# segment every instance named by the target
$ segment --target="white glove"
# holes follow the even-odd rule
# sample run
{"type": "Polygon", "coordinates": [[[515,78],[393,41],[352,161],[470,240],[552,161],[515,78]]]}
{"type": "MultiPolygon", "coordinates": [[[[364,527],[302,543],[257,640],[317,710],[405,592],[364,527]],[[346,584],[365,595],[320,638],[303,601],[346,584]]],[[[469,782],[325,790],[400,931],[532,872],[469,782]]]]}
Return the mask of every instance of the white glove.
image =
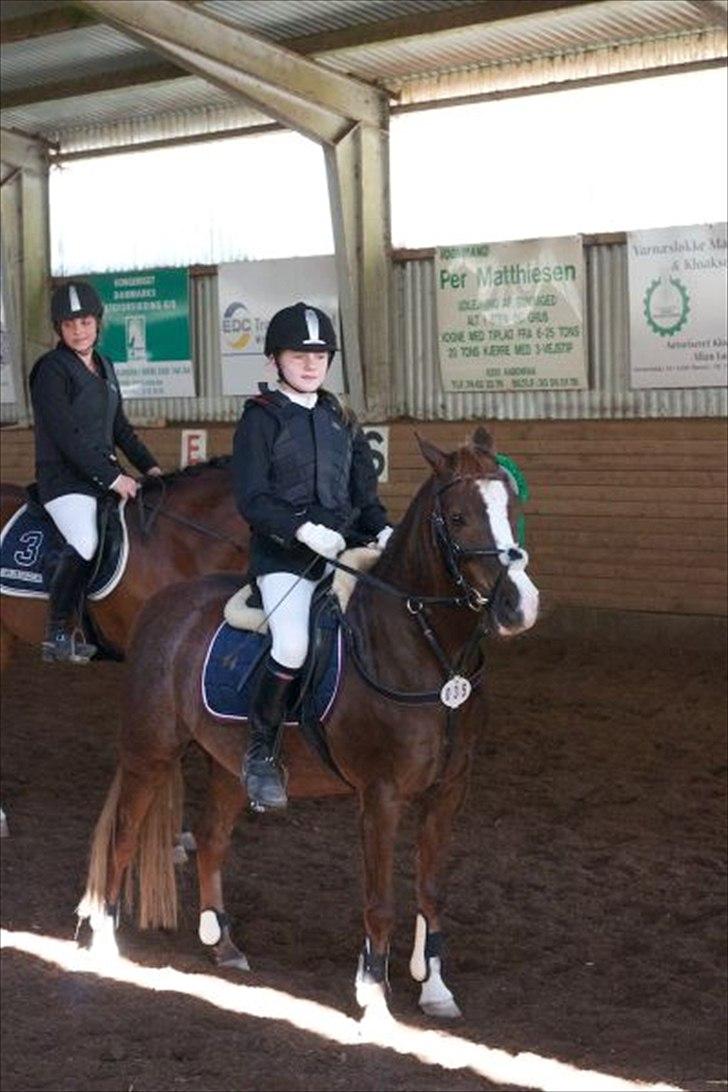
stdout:
{"type": "Polygon", "coordinates": [[[377,546],[380,550],[384,549],[393,531],[393,526],[387,526],[381,530],[376,537],[377,546]]]}
{"type": "Polygon", "coordinates": [[[295,536],[298,540],[315,552],[328,559],[335,557],[347,547],[344,538],[337,532],[320,524],[315,524],[308,521],[297,529],[295,536]]]}

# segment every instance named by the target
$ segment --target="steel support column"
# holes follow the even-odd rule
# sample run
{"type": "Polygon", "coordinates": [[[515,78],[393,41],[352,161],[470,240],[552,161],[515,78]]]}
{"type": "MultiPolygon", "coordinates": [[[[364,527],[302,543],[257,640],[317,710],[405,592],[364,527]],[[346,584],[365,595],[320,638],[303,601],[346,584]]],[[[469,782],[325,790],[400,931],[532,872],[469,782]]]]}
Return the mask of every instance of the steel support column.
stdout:
{"type": "Polygon", "coordinates": [[[269,115],[321,144],[325,152],[333,226],[350,398],[355,411],[370,420],[385,418],[390,398],[390,245],[388,175],[388,99],[384,92],[241,30],[238,26],[203,11],[171,0],[155,0],[154,5],[138,0],[81,0],[82,7],[192,72],[250,102],[269,115]]]}

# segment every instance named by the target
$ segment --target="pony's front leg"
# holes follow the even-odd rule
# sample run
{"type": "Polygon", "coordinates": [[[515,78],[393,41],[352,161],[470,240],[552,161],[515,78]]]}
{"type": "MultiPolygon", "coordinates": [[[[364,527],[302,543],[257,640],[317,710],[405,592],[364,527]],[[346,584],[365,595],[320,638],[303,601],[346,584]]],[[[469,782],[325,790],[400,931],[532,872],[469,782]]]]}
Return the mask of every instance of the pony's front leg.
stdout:
{"type": "Polygon", "coordinates": [[[418,841],[416,890],[418,910],[410,969],[413,978],[421,984],[419,1006],[427,1015],[451,1020],[462,1015],[452,993],[443,982],[441,915],[443,876],[454,818],[462,803],[467,785],[466,777],[462,777],[436,789],[424,802],[418,841]]]}
{"type": "Polygon", "coordinates": [[[360,795],[361,814],[360,823],[364,863],[365,906],[364,911],[365,939],[359,961],[356,979],[356,1001],[364,1010],[363,1017],[367,1020],[388,1014],[387,1002],[389,942],[394,920],[392,880],[395,841],[403,804],[392,785],[378,783],[366,788],[360,795]]]}
{"type": "Polygon", "coordinates": [[[247,971],[250,967],[246,957],[232,941],[229,919],[224,908],[221,869],[229,846],[231,833],[236,819],[244,806],[245,794],[239,779],[213,760],[205,809],[199,825],[195,832],[197,845],[197,862],[200,898],[199,938],[216,965],[247,971]]]}

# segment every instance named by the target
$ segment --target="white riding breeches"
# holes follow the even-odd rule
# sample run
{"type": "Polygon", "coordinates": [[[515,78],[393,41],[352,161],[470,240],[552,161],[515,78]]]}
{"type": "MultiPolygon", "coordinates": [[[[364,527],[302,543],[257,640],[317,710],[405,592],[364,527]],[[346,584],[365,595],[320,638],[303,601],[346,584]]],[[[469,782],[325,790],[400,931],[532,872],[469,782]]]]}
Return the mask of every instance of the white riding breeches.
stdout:
{"type": "Polygon", "coordinates": [[[97,514],[97,501],[94,497],[83,494],[71,493],[53,499],[44,505],[66,542],[73,547],[84,560],[90,561],[95,554],[98,543],[97,514]]]}
{"type": "Polygon", "coordinates": [[[272,637],[271,655],[279,665],[296,670],[303,665],[308,650],[309,636],[309,617],[311,600],[318,581],[309,580],[288,572],[277,572],[258,576],[257,581],[272,637]]]}

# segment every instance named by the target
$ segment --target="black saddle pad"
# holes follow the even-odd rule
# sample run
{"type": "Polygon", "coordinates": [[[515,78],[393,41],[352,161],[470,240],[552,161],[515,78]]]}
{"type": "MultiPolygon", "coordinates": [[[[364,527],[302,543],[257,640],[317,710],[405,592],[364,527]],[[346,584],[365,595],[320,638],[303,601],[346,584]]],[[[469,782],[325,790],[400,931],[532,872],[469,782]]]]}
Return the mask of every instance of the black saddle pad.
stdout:
{"type": "MultiPolygon", "coordinates": [[[[235,720],[247,720],[258,669],[270,647],[270,637],[233,627],[223,622],[212,637],[202,672],[202,695],[207,710],[215,716],[235,720]]],[[[324,722],[333,706],[338,690],[342,672],[344,653],[342,635],[336,615],[332,612],[321,610],[312,626],[311,654],[302,672],[303,695],[298,694],[287,723],[304,724],[309,721],[324,722]]]]}

